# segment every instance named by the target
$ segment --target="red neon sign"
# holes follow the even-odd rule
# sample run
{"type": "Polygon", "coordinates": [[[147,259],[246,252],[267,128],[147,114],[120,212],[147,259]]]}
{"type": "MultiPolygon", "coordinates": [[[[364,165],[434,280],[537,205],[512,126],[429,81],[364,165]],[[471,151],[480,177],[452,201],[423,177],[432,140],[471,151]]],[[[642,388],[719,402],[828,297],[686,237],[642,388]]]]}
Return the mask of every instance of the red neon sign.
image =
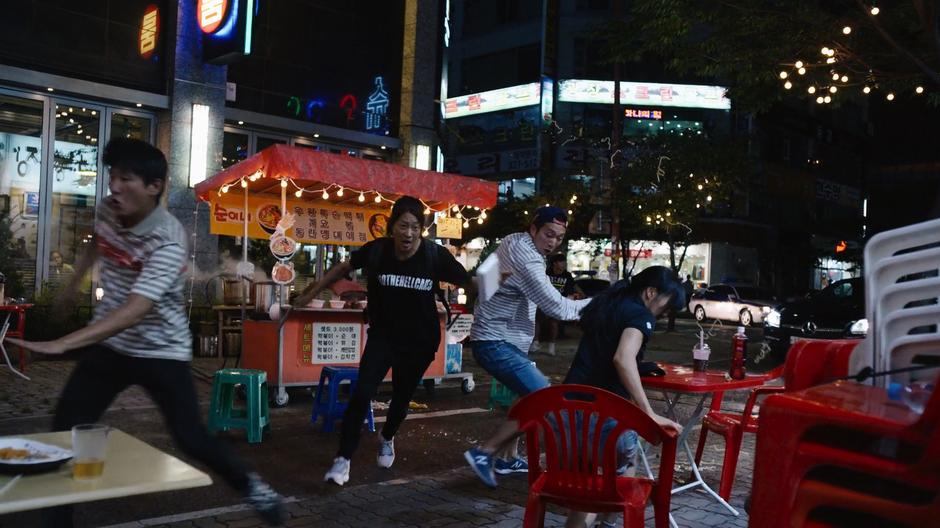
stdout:
{"type": "Polygon", "coordinates": [[[200,29],[205,33],[210,34],[217,30],[224,20],[228,7],[228,0],[198,0],[197,5],[197,18],[200,29]]]}
{"type": "Polygon", "coordinates": [[[160,26],[159,8],[154,4],[150,4],[145,9],[143,16],[139,34],[139,53],[142,58],[148,59],[152,56],[156,49],[160,26]]]}

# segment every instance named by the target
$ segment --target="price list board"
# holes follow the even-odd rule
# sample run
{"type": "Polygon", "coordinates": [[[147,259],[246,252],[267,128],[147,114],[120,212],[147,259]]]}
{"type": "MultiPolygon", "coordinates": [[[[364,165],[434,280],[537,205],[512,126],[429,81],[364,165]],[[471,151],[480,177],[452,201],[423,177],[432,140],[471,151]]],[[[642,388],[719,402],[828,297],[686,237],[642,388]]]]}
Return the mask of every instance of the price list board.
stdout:
{"type": "Polygon", "coordinates": [[[362,325],[355,323],[312,323],[304,326],[304,362],[309,357],[312,364],[342,364],[359,362],[362,339],[362,325]],[[311,352],[307,352],[309,342],[311,352]]]}

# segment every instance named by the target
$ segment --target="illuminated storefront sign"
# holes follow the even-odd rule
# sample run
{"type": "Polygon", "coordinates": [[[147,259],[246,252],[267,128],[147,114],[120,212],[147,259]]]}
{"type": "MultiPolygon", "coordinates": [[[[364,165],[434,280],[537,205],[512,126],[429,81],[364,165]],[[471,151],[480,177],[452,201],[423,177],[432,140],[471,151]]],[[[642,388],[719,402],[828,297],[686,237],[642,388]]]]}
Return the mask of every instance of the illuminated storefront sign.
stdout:
{"type": "Polygon", "coordinates": [[[631,108],[626,108],[624,111],[624,117],[628,118],[662,120],[662,111],[658,110],[637,109],[631,108]]]}
{"type": "Polygon", "coordinates": [[[213,64],[228,64],[251,53],[254,18],[257,14],[257,0],[198,0],[196,10],[197,23],[203,33],[203,61],[213,64]]]}
{"type": "Polygon", "coordinates": [[[553,119],[554,95],[554,83],[552,79],[543,75],[541,83],[541,116],[544,123],[550,123],[553,119]]]}
{"type": "Polygon", "coordinates": [[[527,106],[540,104],[540,82],[527,84],[450,98],[444,100],[444,118],[448,119],[527,106]]]}
{"type": "Polygon", "coordinates": [[[386,121],[389,103],[389,96],[383,85],[383,78],[379,76],[374,79],[375,89],[368,97],[366,104],[366,122],[365,127],[366,131],[380,131],[387,128],[386,121]]]}
{"type": "MultiPolygon", "coordinates": [[[[717,86],[651,83],[621,81],[620,86],[620,103],[632,105],[653,105],[665,107],[678,107],[729,110],[731,106],[730,100],[726,97],[726,87],[717,86]]],[[[579,103],[614,104],[614,81],[568,79],[559,81],[559,101],[579,103]]]]}
{"type": "Polygon", "coordinates": [[[142,58],[148,59],[155,53],[160,27],[159,9],[155,4],[150,4],[145,9],[139,33],[139,53],[142,58]]]}

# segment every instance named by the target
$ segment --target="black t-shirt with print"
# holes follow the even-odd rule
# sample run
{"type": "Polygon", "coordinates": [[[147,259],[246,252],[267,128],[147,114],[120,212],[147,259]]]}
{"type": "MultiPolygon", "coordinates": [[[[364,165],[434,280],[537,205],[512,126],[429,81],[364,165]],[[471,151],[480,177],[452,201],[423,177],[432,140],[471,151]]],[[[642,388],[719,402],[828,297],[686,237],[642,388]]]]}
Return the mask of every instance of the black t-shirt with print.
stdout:
{"type": "Polygon", "coordinates": [[[552,284],[561,294],[563,296],[567,297],[575,293],[575,282],[571,272],[565,271],[560,274],[547,273],[548,276],[552,284]]]}
{"type": "Polygon", "coordinates": [[[413,256],[403,261],[396,258],[392,239],[378,239],[363,246],[351,255],[350,264],[355,269],[365,268],[369,272],[371,252],[380,251],[376,276],[368,279],[368,306],[370,329],[370,338],[378,337],[388,339],[392,344],[409,348],[420,354],[435,354],[441,339],[434,284],[440,281],[461,285],[470,283],[470,276],[460,263],[442,246],[428,240],[422,240],[421,245],[413,256]],[[430,261],[425,244],[433,244],[432,249],[436,251],[436,270],[429,269],[430,261]]]}
{"type": "Polygon", "coordinates": [[[621,335],[626,328],[633,328],[641,332],[643,336],[642,344],[637,356],[637,362],[642,361],[646,345],[653,332],[655,325],[655,317],[638,298],[632,297],[623,300],[616,308],[617,314],[611,319],[616,323],[605,328],[602,332],[584,335],[581,340],[574,360],[563,383],[583,384],[605,389],[629,398],[629,394],[621,382],[614,365],[614,358],[621,335]]]}

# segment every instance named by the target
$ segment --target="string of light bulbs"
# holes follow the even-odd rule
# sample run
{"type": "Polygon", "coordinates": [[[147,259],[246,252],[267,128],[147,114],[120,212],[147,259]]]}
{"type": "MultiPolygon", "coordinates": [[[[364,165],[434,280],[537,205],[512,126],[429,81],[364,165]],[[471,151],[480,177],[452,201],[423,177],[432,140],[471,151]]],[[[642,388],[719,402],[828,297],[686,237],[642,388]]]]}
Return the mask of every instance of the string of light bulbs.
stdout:
{"type": "MultiPolygon", "coordinates": [[[[814,80],[806,88],[806,92],[810,97],[815,96],[816,104],[830,104],[841,88],[862,86],[861,91],[866,96],[879,87],[877,75],[869,68],[865,71],[853,71],[849,63],[852,56],[846,47],[836,44],[831,47],[827,45],[819,49],[823,58],[820,62],[797,60],[792,63],[784,63],[796,72],[795,76],[786,70],[781,70],[778,75],[785,90],[791,90],[795,85],[794,81],[801,78],[809,78],[814,80]],[[846,64],[840,72],[836,66],[843,58],[846,64]],[[862,80],[857,80],[861,76],[862,80]]],[[[916,84],[912,89],[914,95],[922,95],[927,91],[922,84],[916,84]]],[[[882,10],[873,3],[867,12],[872,17],[878,16],[882,10]]],[[[842,38],[849,37],[853,32],[851,25],[844,25],[841,30],[842,38]]],[[[886,90],[884,96],[887,101],[893,101],[897,98],[895,90],[886,90]]]]}

